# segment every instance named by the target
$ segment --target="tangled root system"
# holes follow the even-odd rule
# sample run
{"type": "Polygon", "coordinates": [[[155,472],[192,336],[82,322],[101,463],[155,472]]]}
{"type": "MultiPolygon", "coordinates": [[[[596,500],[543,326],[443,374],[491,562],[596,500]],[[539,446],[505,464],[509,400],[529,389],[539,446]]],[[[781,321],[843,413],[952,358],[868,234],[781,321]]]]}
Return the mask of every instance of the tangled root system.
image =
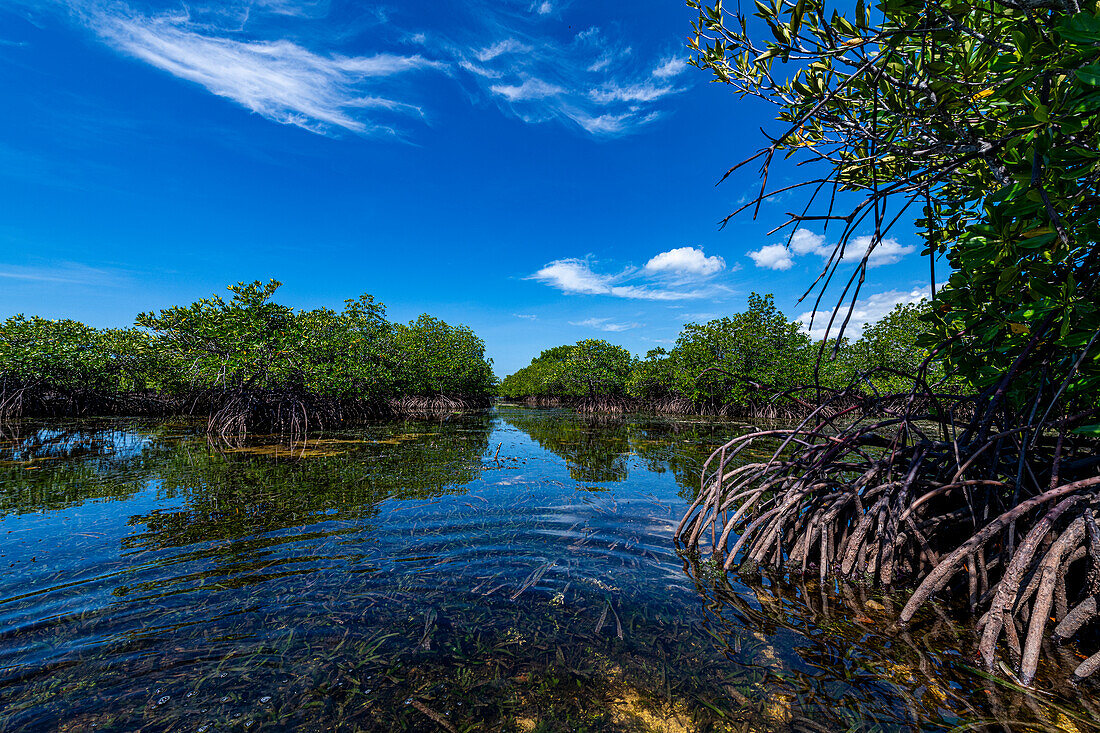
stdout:
{"type": "MultiPolygon", "coordinates": [[[[993,668],[1002,641],[1023,684],[1033,681],[1042,645],[1066,641],[1097,616],[1100,591],[1100,473],[1095,441],[1075,436],[1069,430],[1097,410],[1050,422],[1022,421],[968,397],[925,393],[858,399],[839,411],[829,399],[794,428],[750,431],[719,447],[704,464],[699,494],[676,530],[677,541],[693,552],[708,544],[727,569],[771,568],[797,574],[831,575],[884,587],[915,587],[899,618],[903,625],[937,593],[964,599],[979,617],[980,653],[987,668],[993,668]]],[[[1100,652],[1076,666],[1075,679],[1086,678],[1100,668],[1100,652]]]]}

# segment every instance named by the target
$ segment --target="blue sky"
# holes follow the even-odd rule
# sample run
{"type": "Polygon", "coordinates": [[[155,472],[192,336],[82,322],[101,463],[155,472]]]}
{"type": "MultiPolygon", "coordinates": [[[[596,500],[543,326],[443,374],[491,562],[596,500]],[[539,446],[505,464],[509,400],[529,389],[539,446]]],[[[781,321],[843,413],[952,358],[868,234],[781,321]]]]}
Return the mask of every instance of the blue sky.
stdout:
{"type": "MultiPolygon", "coordinates": [[[[368,3],[315,0],[230,0],[211,4],[91,0],[5,0],[0,6],[0,202],[0,318],[19,312],[74,318],[99,326],[130,325],[136,312],[202,298],[240,280],[276,278],[284,283],[277,300],[297,307],[332,306],[367,291],[386,304],[392,320],[408,320],[423,312],[468,325],[484,338],[500,377],[524,365],[543,348],[587,338],[606,338],[639,353],[674,340],[682,324],[738,312],[751,291],[770,292],[793,319],[812,309],[796,300],[821,266],[829,237],[801,231],[788,250],[783,234],[765,235],[783,220],[784,201],[772,202],[756,221],[743,215],[721,232],[716,223],[755,190],[756,168],[746,168],[715,188],[724,169],[760,147],[760,127],[773,129],[768,106],[736,96],[684,62],[692,12],[677,0],[619,3],[546,1],[368,3]]],[[[922,293],[928,279],[917,239],[906,226],[876,250],[856,325],[922,293]]],[[[793,169],[779,167],[772,176],[793,181],[793,169]]]]}

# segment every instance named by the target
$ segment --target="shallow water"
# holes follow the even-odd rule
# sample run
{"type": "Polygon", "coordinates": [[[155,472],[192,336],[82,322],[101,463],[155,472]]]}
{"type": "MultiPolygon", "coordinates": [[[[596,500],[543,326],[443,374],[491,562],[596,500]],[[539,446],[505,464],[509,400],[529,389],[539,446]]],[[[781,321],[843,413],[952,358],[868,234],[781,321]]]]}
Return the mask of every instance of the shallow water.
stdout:
{"type": "Polygon", "coordinates": [[[322,436],[290,449],[263,435],[232,449],[210,445],[193,425],[124,421],[16,425],[0,441],[0,731],[47,730],[418,730],[592,731],[932,730],[969,729],[1087,730],[1093,718],[1080,696],[1020,692],[970,670],[963,633],[935,614],[901,636],[889,630],[891,602],[854,588],[825,593],[814,585],[744,584],[676,553],[670,537],[697,485],[699,468],[712,447],[744,427],[735,423],[631,416],[593,421],[562,411],[502,407],[482,416],[384,423],[322,436]]]}

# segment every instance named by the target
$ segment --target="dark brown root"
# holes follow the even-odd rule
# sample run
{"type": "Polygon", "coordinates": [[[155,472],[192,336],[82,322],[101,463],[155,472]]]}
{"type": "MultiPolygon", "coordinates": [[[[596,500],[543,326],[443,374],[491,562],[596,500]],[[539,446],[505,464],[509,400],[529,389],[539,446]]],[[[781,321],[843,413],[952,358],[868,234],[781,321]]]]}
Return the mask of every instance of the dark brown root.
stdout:
{"type": "Polygon", "coordinates": [[[193,403],[195,410],[207,413],[207,434],[229,444],[238,444],[250,434],[278,434],[290,441],[302,440],[312,431],[335,427],[362,411],[364,417],[371,415],[371,410],[364,405],[287,390],[264,390],[235,389],[206,393],[193,403]]]}
{"type": "Polygon", "coordinates": [[[8,378],[0,378],[0,422],[22,418],[63,417],[80,417],[118,415],[139,416],[165,416],[179,411],[181,401],[150,391],[140,391],[112,394],[107,394],[92,390],[60,389],[44,383],[27,383],[8,378]]]}
{"type": "Polygon", "coordinates": [[[338,398],[286,390],[263,391],[239,389],[204,394],[193,403],[193,412],[208,413],[208,433],[227,443],[237,444],[250,434],[277,434],[291,442],[304,440],[310,433],[364,420],[398,416],[429,416],[481,409],[488,406],[488,400],[477,400],[441,395],[428,397],[410,396],[392,399],[385,402],[338,398]]]}
{"type": "MultiPolygon", "coordinates": [[[[1066,640],[1097,614],[1087,599],[1100,593],[1100,535],[1092,512],[1100,508],[1100,476],[1096,472],[1095,444],[1067,433],[1083,416],[1038,426],[993,430],[994,420],[974,408],[973,400],[930,394],[920,402],[936,408],[934,412],[916,411],[918,401],[900,396],[835,411],[827,401],[795,428],[752,431],[718,448],[705,464],[699,494],[676,530],[677,541],[693,552],[708,544],[726,568],[769,568],[800,574],[831,575],[888,588],[906,584],[917,586],[898,619],[903,625],[938,592],[968,599],[972,611],[981,611],[979,653],[988,669],[994,668],[997,646],[1004,638],[1023,684],[1033,681],[1043,644],[1051,639],[1050,618],[1059,623],[1053,639],[1066,640]]],[[[1079,671],[1091,674],[1100,664],[1089,659],[1079,671]]]]}
{"type": "Polygon", "coordinates": [[[408,396],[388,400],[387,407],[390,415],[430,416],[485,409],[492,403],[487,399],[473,399],[443,395],[432,396],[408,396]]]}
{"type": "Polygon", "coordinates": [[[567,402],[564,398],[545,396],[528,396],[516,402],[528,407],[541,408],[556,408],[568,406],[567,402]]]}
{"type": "Polygon", "coordinates": [[[574,409],[581,414],[619,414],[636,410],[636,403],[628,398],[612,396],[584,397],[574,405],[574,409]]]}
{"type": "Polygon", "coordinates": [[[641,402],[627,397],[607,395],[584,397],[529,396],[515,402],[524,406],[536,408],[562,408],[573,409],[582,414],[618,414],[644,409],[641,402]]]}
{"type": "Polygon", "coordinates": [[[32,417],[151,416],[185,415],[206,416],[208,433],[223,442],[237,444],[249,434],[277,434],[291,441],[303,439],[311,432],[363,420],[404,415],[436,415],[487,408],[491,402],[487,399],[473,399],[443,395],[406,397],[374,401],[314,394],[295,388],[260,390],[243,388],[208,390],[184,396],[163,395],[151,390],[118,394],[103,394],[92,391],[57,390],[42,384],[24,384],[0,378],[0,422],[32,417]]]}

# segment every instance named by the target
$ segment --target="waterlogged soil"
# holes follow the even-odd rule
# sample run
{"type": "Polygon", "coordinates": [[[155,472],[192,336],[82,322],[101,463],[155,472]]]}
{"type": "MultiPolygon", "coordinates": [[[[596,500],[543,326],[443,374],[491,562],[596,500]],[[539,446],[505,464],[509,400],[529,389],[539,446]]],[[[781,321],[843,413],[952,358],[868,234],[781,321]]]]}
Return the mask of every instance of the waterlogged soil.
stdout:
{"type": "Polygon", "coordinates": [[[267,435],[236,446],[210,444],[195,425],[118,420],[21,424],[5,427],[0,445],[0,731],[574,731],[1093,730],[1090,695],[1063,689],[1053,668],[1043,672],[1053,691],[1025,691],[973,670],[967,633],[934,612],[903,634],[890,629],[895,602],[856,587],[833,588],[729,578],[712,563],[678,556],[671,535],[697,488],[699,469],[712,448],[746,426],[730,422],[626,416],[594,421],[560,410],[501,408],[484,415],[373,424],[288,446],[267,435]]]}

